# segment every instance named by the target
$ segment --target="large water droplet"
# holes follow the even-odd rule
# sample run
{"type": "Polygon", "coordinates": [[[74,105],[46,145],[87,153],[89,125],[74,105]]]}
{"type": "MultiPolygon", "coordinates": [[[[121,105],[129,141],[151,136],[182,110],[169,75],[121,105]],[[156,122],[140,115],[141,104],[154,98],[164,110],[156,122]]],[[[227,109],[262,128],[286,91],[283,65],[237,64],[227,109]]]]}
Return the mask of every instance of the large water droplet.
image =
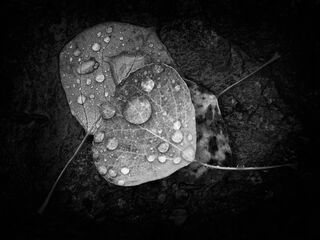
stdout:
{"type": "Polygon", "coordinates": [[[155,85],[154,81],[152,79],[148,78],[146,80],[145,78],[142,82],[141,80],[141,87],[143,91],[144,89],[144,91],[149,93],[150,92],[152,91],[155,85]]]}
{"type": "Polygon", "coordinates": [[[99,43],[94,43],[92,46],[92,50],[95,51],[99,51],[101,46],[100,45],[99,43]]]}
{"type": "Polygon", "coordinates": [[[182,155],[183,158],[187,161],[193,161],[195,156],[195,152],[192,146],[188,146],[187,148],[183,150],[182,155]]]}
{"type": "Polygon", "coordinates": [[[104,133],[102,132],[96,132],[94,135],[94,141],[97,143],[101,143],[103,141],[104,137],[104,133]]]}
{"type": "Polygon", "coordinates": [[[93,58],[91,58],[88,60],[83,62],[78,66],[77,71],[78,74],[82,75],[91,73],[99,67],[99,63],[93,58]]]}
{"type": "Polygon", "coordinates": [[[86,97],[82,95],[80,95],[77,99],[77,103],[80,104],[84,104],[85,103],[86,97]]]}
{"type": "Polygon", "coordinates": [[[158,148],[159,152],[164,153],[168,151],[169,149],[169,143],[168,142],[164,142],[160,144],[159,144],[158,148]]]}
{"type": "Polygon", "coordinates": [[[167,159],[166,156],[162,155],[158,157],[158,161],[162,163],[166,162],[167,159]]]}
{"type": "Polygon", "coordinates": [[[118,140],[115,138],[109,138],[106,145],[107,149],[113,151],[111,150],[115,150],[118,146],[118,140]]]}
{"type": "Polygon", "coordinates": [[[178,119],[178,121],[174,122],[173,127],[175,130],[179,130],[181,127],[181,123],[178,119]]]}
{"type": "Polygon", "coordinates": [[[96,81],[100,83],[104,81],[105,80],[105,76],[102,74],[101,73],[97,74],[97,76],[95,78],[96,81]]]}
{"type": "Polygon", "coordinates": [[[183,139],[183,133],[179,130],[178,130],[174,132],[171,138],[173,142],[178,143],[180,143],[183,139]]]}
{"type": "Polygon", "coordinates": [[[106,103],[101,104],[100,108],[100,112],[102,116],[104,119],[108,119],[112,118],[115,114],[116,111],[113,105],[112,105],[108,102],[104,102],[106,103]]]}
{"type": "Polygon", "coordinates": [[[124,168],[120,168],[122,169],[120,170],[122,174],[126,175],[129,174],[130,170],[130,169],[126,167],[122,167],[124,168]]]}
{"type": "Polygon", "coordinates": [[[126,106],[124,108],[123,114],[125,119],[129,122],[133,124],[142,124],[148,121],[151,116],[152,110],[151,105],[148,99],[142,96],[133,99],[127,102],[126,106]]]}

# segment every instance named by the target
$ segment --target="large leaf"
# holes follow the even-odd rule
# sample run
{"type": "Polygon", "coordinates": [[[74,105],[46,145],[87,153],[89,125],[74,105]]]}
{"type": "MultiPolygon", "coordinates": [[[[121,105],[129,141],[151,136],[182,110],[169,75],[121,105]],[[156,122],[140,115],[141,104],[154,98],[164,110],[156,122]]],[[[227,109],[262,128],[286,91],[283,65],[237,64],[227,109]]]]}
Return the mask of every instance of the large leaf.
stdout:
{"type": "Polygon", "coordinates": [[[175,69],[165,64],[150,64],[129,75],[116,89],[113,100],[102,105],[100,110],[104,119],[94,136],[93,152],[96,165],[100,173],[106,180],[118,185],[127,186],[136,185],[166,177],[195,160],[196,142],[196,134],[195,111],[191,99],[189,90],[186,84],[175,69]]]}
{"type": "Polygon", "coordinates": [[[118,84],[132,72],[145,65],[152,62],[162,62],[170,64],[172,60],[165,47],[151,28],[144,28],[123,23],[111,22],[95,26],[82,32],[69,42],[60,53],[60,72],[62,84],[65,91],[72,114],[76,117],[80,124],[88,131],[89,131],[100,116],[99,109],[99,105],[104,102],[111,100],[114,93],[116,84],[118,84]]]}

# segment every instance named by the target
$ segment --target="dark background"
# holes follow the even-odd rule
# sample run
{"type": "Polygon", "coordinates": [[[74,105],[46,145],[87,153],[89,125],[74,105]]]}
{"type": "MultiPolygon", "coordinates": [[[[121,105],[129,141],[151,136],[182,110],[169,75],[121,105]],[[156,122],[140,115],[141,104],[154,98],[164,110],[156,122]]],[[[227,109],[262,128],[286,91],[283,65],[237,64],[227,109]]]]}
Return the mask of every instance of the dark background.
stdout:
{"type": "MultiPolygon", "coordinates": [[[[284,238],[315,239],[318,225],[318,203],[315,198],[318,191],[316,168],[319,139],[319,118],[316,114],[319,110],[319,42],[316,38],[317,27],[315,17],[320,1],[283,0],[243,1],[222,0],[212,1],[119,1],[91,1],[9,1],[1,5],[2,42],[1,59],[1,136],[1,206],[2,234],[9,233],[12,239],[61,239],[112,238],[155,238],[188,236],[195,238],[238,239],[271,239],[284,238]],[[122,21],[144,26],[154,26],[159,30],[165,27],[191,21],[199,21],[208,28],[213,28],[220,35],[239,47],[255,61],[262,62],[278,51],[285,56],[281,66],[289,84],[280,85],[283,98],[301,124],[301,141],[297,141],[294,161],[299,163],[299,169],[276,170],[272,173],[227,173],[211,186],[207,183],[173,185],[171,180],[152,183],[147,187],[140,187],[130,190],[111,186],[94,175],[95,171],[90,152],[90,139],[85,145],[80,155],[62,181],[44,215],[39,216],[36,212],[55,177],[85,133],[68,112],[60,82],[49,81],[58,78],[57,68],[59,51],[67,41],[87,27],[106,21],[122,21]],[[103,186],[99,196],[81,196],[77,194],[84,185],[97,187],[103,186]],[[147,198],[162,191],[167,200],[147,198]],[[58,151],[61,159],[55,159],[51,153],[58,151]],[[94,204],[101,202],[108,205],[100,208],[94,204]],[[71,170],[79,163],[83,170],[71,170]],[[176,208],[175,201],[185,203],[176,208]],[[57,117],[65,110],[65,118],[57,117]],[[141,200],[140,196],[147,197],[141,200]]],[[[179,174],[173,178],[184,179],[179,174]]]]}

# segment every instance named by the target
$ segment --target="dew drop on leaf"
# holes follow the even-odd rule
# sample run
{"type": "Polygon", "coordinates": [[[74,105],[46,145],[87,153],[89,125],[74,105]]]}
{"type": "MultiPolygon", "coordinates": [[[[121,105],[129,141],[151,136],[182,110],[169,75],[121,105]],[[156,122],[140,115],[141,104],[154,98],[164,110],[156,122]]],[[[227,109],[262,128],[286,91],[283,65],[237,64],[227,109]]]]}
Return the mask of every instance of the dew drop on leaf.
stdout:
{"type": "Polygon", "coordinates": [[[107,172],[107,168],[105,166],[101,165],[98,167],[98,170],[101,175],[105,175],[107,172]]]}
{"type": "Polygon", "coordinates": [[[81,75],[92,73],[94,71],[99,67],[99,63],[93,58],[91,58],[88,60],[83,62],[79,65],[77,69],[77,73],[81,75]]]}
{"type": "Polygon", "coordinates": [[[149,155],[148,154],[147,159],[148,162],[152,162],[156,159],[156,155],[149,155]]]}
{"type": "Polygon", "coordinates": [[[102,132],[96,132],[94,135],[94,141],[97,143],[101,143],[103,141],[104,137],[104,133],[102,132]]]}
{"type": "Polygon", "coordinates": [[[120,168],[122,169],[120,170],[123,175],[125,175],[129,174],[130,170],[130,169],[126,167],[122,167],[124,168],[120,168]]]}
{"type": "Polygon", "coordinates": [[[116,177],[117,176],[117,172],[113,169],[111,169],[113,168],[109,169],[108,174],[110,177],[116,177]]]}
{"type": "Polygon", "coordinates": [[[183,159],[184,159],[189,162],[194,160],[195,155],[195,151],[192,146],[188,146],[187,148],[183,150],[182,155],[183,159]]]}
{"type": "Polygon", "coordinates": [[[183,134],[180,130],[176,130],[178,131],[175,131],[171,137],[172,141],[176,143],[178,143],[182,142],[183,138],[183,134]]]}
{"type": "Polygon", "coordinates": [[[158,161],[161,163],[165,163],[167,159],[166,156],[162,155],[158,157],[158,161]]]}
{"type": "Polygon", "coordinates": [[[105,80],[105,76],[103,74],[99,73],[95,78],[96,81],[100,83],[104,81],[105,80]]]}
{"type": "Polygon", "coordinates": [[[80,49],[77,48],[73,53],[74,56],[76,57],[80,56],[81,52],[80,49]]]}
{"type": "Polygon", "coordinates": [[[142,90],[143,90],[148,93],[152,91],[155,85],[154,81],[152,79],[148,78],[142,81],[141,82],[141,86],[142,90]]]}
{"type": "Polygon", "coordinates": [[[111,151],[116,149],[118,146],[118,141],[117,139],[113,137],[114,138],[109,138],[107,141],[107,142],[106,146],[108,150],[112,150],[111,151]]]}
{"type": "Polygon", "coordinates": [[[148,99],[142,96],[141,96],[128,101],[123,112],[124,118],[129,122],[133,124],[142,124],[148,121],[151,116],[152,110],[151,105],[148,99]]]}
{"type": "Polygon", "coordinates": [[[162,142],[164,143],[160,143],[158,147],[159,152],[164,153],[166,153],[169,149],[170,146],[168,142],[162,142]]]}
{"type": "Polygon", "coordinates": [[[99,43],[94,43],[92,46],[92,50],[95,51],[99,51],[101,46],[100,45],[99,43]]]}
{"type": "Polygon", "coordinates": [[[108,102],[104,102],[106,103],[102,103],[100,107],[100,112],[102,116],[104,119],[108,119],[112,118],[115,114],[116,111],[112,104],[108,102]]]}
{"type": "Polygon", "coordinates": [[[173,159],[173,163],[175,164],[179,164],[181,161],[181,157],[177,157],[173,159]]]}
{"type": "Polygon", "coordinates": [[[85,103],[86,99],[86,97],[82,95],[80,95],[77,99],[77,103],[82,105],[83,104],[85,103]]]}
{"type": "Polygon", "coordinates": [[[181,127],[181,123],[178,119],[178,121],[174,122],[173,127],[175,130],[179,130],[181,127]]]}

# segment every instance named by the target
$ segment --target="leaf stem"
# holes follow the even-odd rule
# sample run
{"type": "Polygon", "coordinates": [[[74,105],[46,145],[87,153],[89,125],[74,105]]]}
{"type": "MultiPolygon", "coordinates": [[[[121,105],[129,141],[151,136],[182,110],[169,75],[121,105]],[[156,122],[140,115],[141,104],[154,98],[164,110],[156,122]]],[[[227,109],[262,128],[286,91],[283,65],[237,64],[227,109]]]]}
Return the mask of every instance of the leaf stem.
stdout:
{"type": "Polygon", "coordinates": [[[275,165],[259,167],[226,167],[211,165],[205,163],[201,163],[200,161],[200,164],[211,169],[223,170],[240,171],[244,171],[261,170],[266,170],[278,168],[287,167],[296,167],[296,164],[292,163],[284,164],[275,165]]]}

